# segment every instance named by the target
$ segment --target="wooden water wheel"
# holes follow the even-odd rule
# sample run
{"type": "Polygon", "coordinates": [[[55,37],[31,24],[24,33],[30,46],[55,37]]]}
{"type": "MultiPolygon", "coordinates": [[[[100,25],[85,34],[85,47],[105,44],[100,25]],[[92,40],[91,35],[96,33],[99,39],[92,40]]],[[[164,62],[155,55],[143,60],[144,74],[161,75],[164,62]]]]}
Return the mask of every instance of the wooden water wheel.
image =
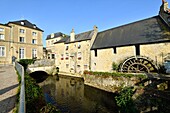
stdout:
{"type": "Polygon", "coordinates": [[[142,56],[134,56],[132,57],[131,57],[125,60],[120,67],[120,71],[122,72],[133,73],[144,73],[157,72],[157,68],[158,69],[156,65],[154,64],[153,60],[150,59],[150,58],[142,56]]]}

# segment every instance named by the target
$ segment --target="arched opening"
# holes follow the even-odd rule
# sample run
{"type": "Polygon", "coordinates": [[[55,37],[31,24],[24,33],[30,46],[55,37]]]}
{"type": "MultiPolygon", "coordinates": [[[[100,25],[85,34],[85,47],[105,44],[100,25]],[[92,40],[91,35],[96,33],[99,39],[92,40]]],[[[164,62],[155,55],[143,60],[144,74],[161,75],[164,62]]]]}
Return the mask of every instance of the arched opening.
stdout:
{"type": "Polygon", "coordinates": [[[36,83],[40,83],[47,79],[49,75],[45,72],[43,71],[36,71],[29,74],[29,75],[36,80],[36,83]]]}

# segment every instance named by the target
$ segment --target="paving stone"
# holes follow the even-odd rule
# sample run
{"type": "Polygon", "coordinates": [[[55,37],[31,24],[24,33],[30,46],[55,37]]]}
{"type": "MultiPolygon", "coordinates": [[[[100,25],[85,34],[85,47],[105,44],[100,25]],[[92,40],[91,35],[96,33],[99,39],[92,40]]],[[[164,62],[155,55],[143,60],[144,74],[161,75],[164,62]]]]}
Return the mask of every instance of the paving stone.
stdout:
{"type": "Polygon", "coordinates": [[[13,66],[11,65],[0,65],[0,113],[12,113],[14,108],[15,108],[16,98],[16,96],[18,88],[18,78],[15,70],[13,66]]]}

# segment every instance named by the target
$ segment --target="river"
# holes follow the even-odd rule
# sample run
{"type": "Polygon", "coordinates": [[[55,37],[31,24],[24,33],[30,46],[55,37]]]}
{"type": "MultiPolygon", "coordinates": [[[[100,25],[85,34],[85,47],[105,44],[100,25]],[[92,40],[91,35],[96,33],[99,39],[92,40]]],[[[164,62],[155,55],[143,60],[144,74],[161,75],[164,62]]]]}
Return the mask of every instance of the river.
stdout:
{"type": "Polygon", "coordinates": [[[49,76],[47,79],[40,83],[38,84],[42,87],[46,100],[46,101],[51,103],[61,110],[62,113],[117,113],[117,108],[115,102],[115,98],[114,100],[115,95],[114,93],[108,92],[89,86],[84,84],[84,82],[83,78],[79,78],[68,76],[62,75],[58,75],[60,76],[49,76]]]}

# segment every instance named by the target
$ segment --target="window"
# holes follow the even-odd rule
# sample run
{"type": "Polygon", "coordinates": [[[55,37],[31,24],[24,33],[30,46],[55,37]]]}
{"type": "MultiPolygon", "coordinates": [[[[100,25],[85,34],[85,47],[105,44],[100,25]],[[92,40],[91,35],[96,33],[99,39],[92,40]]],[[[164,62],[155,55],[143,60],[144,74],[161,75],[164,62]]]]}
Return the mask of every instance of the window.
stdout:
{"type": "Polygon", "coordinates": [[[32,36],[37,36],[37,33],[36,32],[32,32],[32,36]]]}
{"type": "Polygon", "coordinates": [[[32,49],[32,58],[36,58],[37,56],[37,50],[36,49],[32,49]]]}
{"type": "Polygon", "coordinates": [[[24,37],[20,37],[19,40],[20,42],[24,42],[24,37]]]}
{"type": "Polygon", "coordinates": [[[0,34],[0,39],[3,40],[4,40],[4,34],[0,34]]]}
{"type": "Polygon", "coordinates": [[[88,65],[84,65],[84,70],[88,70],[88,65]]]}
{"type": "Polygon", "coordinates": [[[55,59],[55,54],[51,54],[51,58],[54,59],[55,59]]]}
{"type": "Polygon", "coordinates": [[[48,59],[50,59],[50,54],[48,54],[48,59]]]}
{"type": "Polygon", "coordinates": [[[68,60],[69,59],[69,55],[70,54],[66,53],[66,58],[64,59],[68,60]]]}
{"type": "Polygon", "coordinates": [[[138,45],[135,46],[136,51],[136,55],[140,55],[140,46],[138,45]]]}
{"type": "Polygon", "coordinates": [[[24,25],[24,22],[21,22],[21,25],[24,25]]]}
{"type": "Polygon", "coordinates": [[[64,54],[61,54],[61,60],[64,60],[64,54]]]}
{"type": "Polygon", "coordinates": [[[70,49],[69,48],[68,44],[67,46],[66,44],[66,50],[70,49]]]}
{"type": "Polygon", "coordinates": [[[81,52],[78,52],[78,56],[77,54],[78,58],[78,60],[81,60],[81,55],[82,57],[81,52]]]}
{"type": "Polygon", "coordinates": [[[81,47],[81,44],[79,42],[78,44],[78,49],[82,48],[81,47]]]}
{"type": "Polygon", "coordinates": [[[94,50],[95,54],[95,57],[97,57],[97,50],[98,49],[94,50]]]}
{"type": "Polygon", "coordinates": [[[69,68],[69,64],[66,64],[66,68],[69,68]]]}
{"type": "Polygon", "coordinates": [[[51,43],[52,46],[54,44],[54,40],[52,40],[51,43]]]}
{"type": "Polygon", "coordinates": [[[32,44],[36,44],[37,43],[36,39],[32,39],[32,44]]]}
{"type": "Polygon", "coordinates": [[[113,49],[113,53],[116,54],[117,52],[117,50],[115,46],[113,49]]]}
{"type": "Polygon", "coordinates": [[[5,55],[5,47],[4,46],[0,46],[0,57],[4,57],[5,55]]]}
{"type": "Polygon", "coordinates": [[[4,32],[4,28],[0,28],[0,32],[4,32]]]}
{"type": "Polygon", "coordinates": [[[24,59],[24,48],[20,48],[19,51],[19,57],[20,59],[24,59]]]}
{"type": "Polygon", "coordinates": [[[20,29],[20,33],[25,33],[25,30],[24,29],[20,29]]]}

